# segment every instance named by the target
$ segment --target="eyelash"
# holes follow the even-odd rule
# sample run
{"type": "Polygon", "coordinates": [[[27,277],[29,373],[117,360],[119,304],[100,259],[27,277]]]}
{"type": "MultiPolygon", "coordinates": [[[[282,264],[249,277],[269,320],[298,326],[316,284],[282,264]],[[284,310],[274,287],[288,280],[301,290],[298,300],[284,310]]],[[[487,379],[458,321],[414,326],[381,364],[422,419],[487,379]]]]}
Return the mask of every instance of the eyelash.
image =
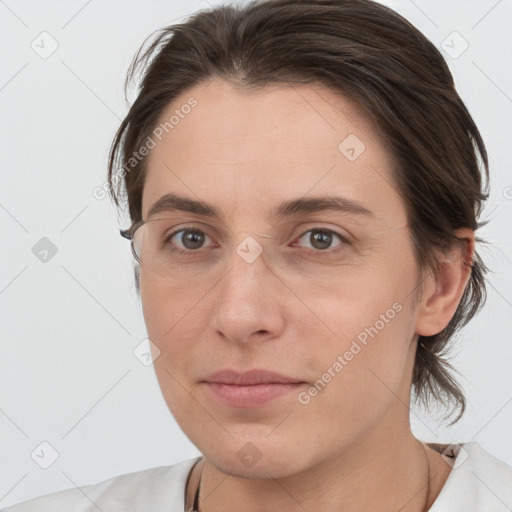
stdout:
{"type": "MultiPolygon", "coordinates": [[[[330,249],[320,250],[307,248],[308,252],[312,252],[316,255],[327,256],[337,253],[339,251],[343,250],[343,246],[351,244],[347,237],[333,230],[326,228],[317,227],[315,228],[311,228],[305,231],[294,240],[300,240],[305,235],[310,232],[315,232],[326,233],[337,236],[342,243],[334,249],[330,249]]],[[[187,226],[175,231],[165,239],[165,245],[169,244],[171,239],[175,236],[180,233],[189,231],[201,233],[209,236],[201,230],[191,226],[187,226]]],[[[181,249],[173,245],[172,251],[182,255],[190,255],[194,253],[200,252],[202,248],[194,250],[181,249]]]]}

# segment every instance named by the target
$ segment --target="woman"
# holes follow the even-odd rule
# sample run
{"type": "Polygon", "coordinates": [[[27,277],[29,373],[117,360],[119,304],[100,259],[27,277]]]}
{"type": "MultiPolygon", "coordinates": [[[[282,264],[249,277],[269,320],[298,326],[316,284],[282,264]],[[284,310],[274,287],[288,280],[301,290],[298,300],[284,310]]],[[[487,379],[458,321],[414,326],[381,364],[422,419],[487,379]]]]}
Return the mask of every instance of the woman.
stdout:
{"type": "Polygon", "coordinates": [[[49,495],[8,509],[13,512],[44,510],[198,510],[202,512],[312,510],[446,511],[509,510],[512,506],[512,469],[473,442],[440,446],[415,439],[409,424],[410,398],[450,406],[456,422],[464,412],[465,399],[443,355],[455,332],[479,311],[485,296],[485,267],[474,248],[478,217],[487,194],[478,163],[479,157],[488,178],[487,154],[479,131],[454,88],[452,76],[437,49],[409,23],[390,9],[369,0],[266,0],[242,8],[224,7],[198,13],[182,24],[165,29],[135,61],[130,76],[146,64],[140,92],[113,141],[109,169],[112,197],[119,207],[126,198],[133,226],[121,233],[131,240],[136,261],[135,274],[161,391],[175,419],[203,456],[171,466],[116,477],[103,483],[49,495]]]}

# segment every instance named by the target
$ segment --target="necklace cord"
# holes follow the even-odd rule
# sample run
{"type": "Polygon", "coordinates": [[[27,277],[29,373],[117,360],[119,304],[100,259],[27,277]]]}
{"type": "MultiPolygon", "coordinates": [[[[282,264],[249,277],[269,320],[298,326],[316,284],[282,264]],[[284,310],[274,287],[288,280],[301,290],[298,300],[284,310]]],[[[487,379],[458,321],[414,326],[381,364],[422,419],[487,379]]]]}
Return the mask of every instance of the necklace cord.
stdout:
{"type": "Polygon", "coordinates": [[[202,469],[201,467],[201,472],[198,483],[197,489],[195,494],[193,506],[193,510],[199,512],[199,497],[201,478],[202,473],[202,469]]]}
{"type": "Polygon", "coordinates": [[[429,508],[428,509],[428,504],[430,492],[430,482],[431,478],[430,469],[430,465],[426,449],[423,443],[421,443],[423,448],[427,464],[428,471],[427,476],[427,489],[426,500],[423,508],[423,512],[428,512],[429,508]]]}
{"type": "Polygon", "coordinates": [[[192,507],[192,509],[189,509],[188,512],[199,512],[199,500],[200,486],[202,473],[204,464],[204,460],[202,460],[201,463],[201,471],[199,476],[199,480],[197,486],[192,507]]]}

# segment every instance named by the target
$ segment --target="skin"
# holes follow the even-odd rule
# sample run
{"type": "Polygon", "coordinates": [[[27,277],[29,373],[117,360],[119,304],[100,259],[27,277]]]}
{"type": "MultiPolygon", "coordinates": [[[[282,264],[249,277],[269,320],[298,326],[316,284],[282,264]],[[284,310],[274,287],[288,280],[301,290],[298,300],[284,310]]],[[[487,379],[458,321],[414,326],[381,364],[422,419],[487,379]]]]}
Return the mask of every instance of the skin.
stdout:
{"type": "Polygon", "coordinates": [[[200,510],[229,512],[243,508],[247,511],[417,511],[433,504],[452,468],[438,454],[414,437],[409,424],[409,401],[414,358],[418,335],[432,335],[442,330],[453,316],[470,275],[461,258],[472,261],[475,234],[467,228],[455,233],[467,242],[448,255],[439,255],[441,268],[436,276],[417,269],[410,233],[406,227],[408,214],[392,180],[393,161],[372,122],[352,102],[320,84],[273,84],[257,92],[240,89],[219,78],[186,90],[161,116],[163,122],[192,96],[199,104],[150,152],[143,194],[143,219],[154,202],[169,191],[216,205],[226,216],[214,220],[183,212],[174,214],[177,226],[194,225],[209,230],[205,245],[210,252],[213,239],[220,244],[221,261],[206,269],[205,263],[193,263],[198,271],[162,278],[141,267],[141,297],[148,334],[161,353],[154,363],[162,394],[180,427],[205,457],[192,473],[187,493],[190,504],[202,469],[200,510]],[[257,408],[239,409],[225,405],[212,396],[201,381],[208,375],[223,368],[264,368],[302,380],[304,392],[350,347],[352,341],[398,301],[403,309],[307,404],[300,404],[294,391],[257,408]],[[336,194],[356,200],[374,213],[372,219],[325,211],[286,219],[286,229],[269,212],[281,200],[336,194]],[[307,252],[313,247],[306,236],[298,246],[291,245],[305,230],[324,227],[351,234],[357,242],[341,256],[322,259],[307,252]],[[356,134],[367,148],[355,161],[349,161],[337,148],[348,134],[356,134]],[[234,250],[249,234],[263,246],[263,254],[249,264],[234,250]],[[292,271],[273,263],[267,244],[290,251],[292,271]],[[254,466],[246,467],[236,454],[250,441],[262,456],[254,466]],[[430,469],[430,491],[427,497],[427,476],[430,469]],[[275,238],[263,239],[260,233],[269,233],[275,238]]]}

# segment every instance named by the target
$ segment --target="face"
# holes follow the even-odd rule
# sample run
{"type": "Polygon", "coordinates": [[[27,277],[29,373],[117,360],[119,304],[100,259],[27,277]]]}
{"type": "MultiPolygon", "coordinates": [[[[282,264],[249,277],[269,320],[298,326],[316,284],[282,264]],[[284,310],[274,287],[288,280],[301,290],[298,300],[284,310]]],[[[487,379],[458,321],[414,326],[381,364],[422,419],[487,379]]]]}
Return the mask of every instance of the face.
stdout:
{"type": "Polygon", "coordinates": [[[160,198],[170,193],[213,206],[216,216],[176,209],[159,212],[152,231],[165,224],[167,269],[165,273],[143,260],[140,278],[142,306],[149,337],[160,352],[154,363],[162,393],[179,426],[210,462],[225,472],[262,478],[294,474],[348,451],[364,436],[374,432],[376,436],[397,424],[397,415],[408,419],[408,404],[417,311],[412,300],[419,281],[404,205],[392,181],[392,160],[371,122],[363,116],[355,104],[320,85],[270,85],[258,92],[236,89],[219,78],[187,90],[160,116],[163,123],[187,102],[196,106],[182,109],[180,118],[150,152],[143,194],[143,219],[160,198]],[[276,371],[294,383],[238,387],[217,382],[210,375],[226,368],[242,373],[252,369],[276,371]],[[338,196],[338,208],[326,209],[312,199],[338,196]],[[298,199],[294,208],[277,208],[298,199]]]}

